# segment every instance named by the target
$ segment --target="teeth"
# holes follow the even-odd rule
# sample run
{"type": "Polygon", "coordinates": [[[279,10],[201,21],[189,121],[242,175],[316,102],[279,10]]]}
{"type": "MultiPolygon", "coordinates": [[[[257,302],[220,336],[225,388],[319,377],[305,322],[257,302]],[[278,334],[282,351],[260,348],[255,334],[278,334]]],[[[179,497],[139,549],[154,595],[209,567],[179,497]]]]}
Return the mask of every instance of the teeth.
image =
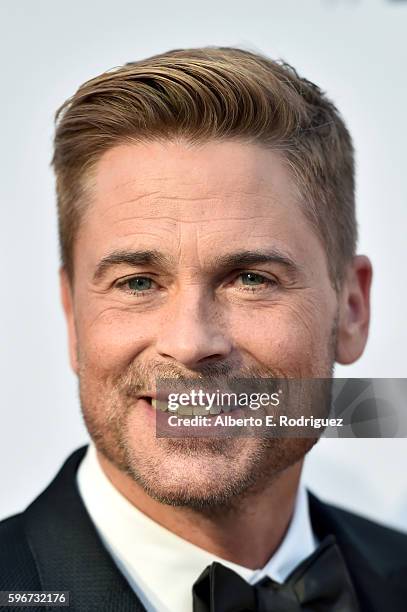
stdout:
{"type": "Polygon", "coordinates": [[[164,412],[167,411],[168,407],[167,408],[167,403],[162,401],[158,401],[154,398],[152,398],[151,403],[152,407],[157,410],[157,409],[164,412]]]}
{"type": "Polygon", "coordinates": [[[174,414],[177,414],[183,416],[193,415],[192,409],[193,411],[192,406],[179,406],[177,410],[176,411],[172,410],[168,411],[174,414]]]}
{"type": "Polygon", "coordinates": [[[211,413],[203,406],[195,406],[197,407],[193,407],[192,412],[193,410],[193,415],[200,416],[200,415],[204,416],[209,414],[207,413],[211,413]]]}
{"type": "Polygon", "coordinates": [[[222,411],[223,413],[222,407],[217,405],[213,405],[210,409],[209,413],[213,415],[220,414],[222,411]]]}

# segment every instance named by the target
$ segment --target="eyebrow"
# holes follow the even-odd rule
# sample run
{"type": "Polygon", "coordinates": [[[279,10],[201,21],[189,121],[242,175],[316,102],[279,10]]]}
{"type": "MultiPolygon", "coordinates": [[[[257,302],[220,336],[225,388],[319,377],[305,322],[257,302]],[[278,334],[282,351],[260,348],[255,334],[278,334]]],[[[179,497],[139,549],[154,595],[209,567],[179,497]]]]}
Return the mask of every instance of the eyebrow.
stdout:
{"type": "Polygon", "coordinates": [[[217,266],[228,269],[242,267],[260,263],[272,263],[281,265],[285,267],[289,273],[296,274],[302,270],[301,266],[294,261],[290,256],[277,249],[271,249],[267,250],[246,250],[214,257],[214,262],[217,266]]]}
{"type": "Polygon", "coordinates": [[[130,251],[116,250],[102,258],[97,265],[93,277],[94,282],[99,281],[103,278],[109,269],[115,266],[122,265],[128,265],[134,267],[141,265],[154,265],[163,267],[171,262],[168,258],[158,251],[154,250],[130,251]]]}
{"type": "MultiPolygon", "coordinates": [[[[278,264],[284,266],[287,272],[291,277],[295,277],[302,271],[302,267],[289,256],[278,249],[269,249],[267,250],[247,250],[216,256],[214,258],[210,265],[211,269],[221,268],[224,271],[260,263],[269,263],[278,264]]],[[[120,265],[128,265],[134,267],[142,265],[153,265],[163,268],[175,267],[175,261],[157,250],[128,251],[124,250],[118,250],[111,253],[102,258],[97,265],[93,277],[94,282],[100,281],[111,268],[120,265]]]]}

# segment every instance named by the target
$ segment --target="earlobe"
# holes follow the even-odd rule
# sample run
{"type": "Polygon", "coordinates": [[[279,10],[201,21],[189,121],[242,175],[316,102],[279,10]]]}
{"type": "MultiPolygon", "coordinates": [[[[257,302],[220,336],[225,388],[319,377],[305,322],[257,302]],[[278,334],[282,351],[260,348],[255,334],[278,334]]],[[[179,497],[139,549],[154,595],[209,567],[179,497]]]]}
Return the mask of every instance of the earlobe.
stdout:
{"type": "Polygon", "coordinates": [[[66,321],[67,327],[70,362],[72,370],[78,375],[77,348],[77,337],[74,314],[72,290],[70,282],[65,268],[62,266],[59,271],[60,279],[60,295],[66,321]]]}
{"type": "Polygon", "coordinates": [[[370,318],[370,290],[372,278],[372,266],[370,260],[365,256],[360,255],[353,258],[352,262],[349,266],[344,279],[339,298],[339,314],[336,353],[336,362],[345,365],[355,362],[362,354],[367,342],[370,318]]]}

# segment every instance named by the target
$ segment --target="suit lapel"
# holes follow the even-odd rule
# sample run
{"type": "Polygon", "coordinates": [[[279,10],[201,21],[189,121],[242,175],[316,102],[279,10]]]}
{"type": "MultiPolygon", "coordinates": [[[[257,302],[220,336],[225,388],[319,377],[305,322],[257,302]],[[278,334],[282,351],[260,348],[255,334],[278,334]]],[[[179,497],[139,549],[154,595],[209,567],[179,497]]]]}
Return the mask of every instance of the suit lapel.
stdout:
{"type": "Polygon", "coordinates": [[[85,610],[91,612],[146,612],[144,607],[127,582],[104,547],[82,501],[76,485],[76,472],[86,450],[86,446],[74,452],[67,460],[55,478],[47,488],[23,513],[26,534],[37,566],[43,590],[57,590],[70,591],[70,610],[76,612],[85,610]]]}
{"type": "MultiPolygon", "coordinates": [[[[382,612],[387,609],[396,612],[405,612],[407,596],[405,581],[398,580],[396,576],[389,567],[385,567],[385,559],[389,557],[389,537],[385,538],[386,544],[381,549],[378,534],[386,529],[362,518],[324,503],[309,493],[310,512],[313,531],[321,541],[327,534],[334,534],[349,571],[363,612],[382,612]]],[[[400,563],[396,560],[394,565],[395,569],[406,563],[406,559],[400,559],[400,563]]]]}

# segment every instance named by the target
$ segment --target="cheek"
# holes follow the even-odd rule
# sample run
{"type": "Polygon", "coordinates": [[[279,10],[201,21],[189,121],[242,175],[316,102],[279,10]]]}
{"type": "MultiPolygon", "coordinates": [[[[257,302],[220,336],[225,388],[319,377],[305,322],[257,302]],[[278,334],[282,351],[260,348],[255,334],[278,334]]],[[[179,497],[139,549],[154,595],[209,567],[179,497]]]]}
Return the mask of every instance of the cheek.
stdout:
{"type": "Polygon", "coordinates": [[[314,303],[280,303],[264,309],[253,309],[248,317],[240,314],[235,317],[232,324],[234,338],[238,349],[249,353],[258,361],[286,375],[311,375],[320,364],[326,365],[329,358],[329,345],[331,336],[332,320],[331,309],[325,304],[325,309],[314,303]]]}
{"type": "Polygon", "coordinates": [[[80,359],[101,372],[112,373],[117,370],[119,372],[134,360],[135,356],[144,350],[152,341],[152,332],[155,327],[152,317],[141,316],[140,314],[123,310],[105,308],[99,311],[90,308],[81,318],[81,323],[78,329],[78,343],[80,355],[80,359]]]}

